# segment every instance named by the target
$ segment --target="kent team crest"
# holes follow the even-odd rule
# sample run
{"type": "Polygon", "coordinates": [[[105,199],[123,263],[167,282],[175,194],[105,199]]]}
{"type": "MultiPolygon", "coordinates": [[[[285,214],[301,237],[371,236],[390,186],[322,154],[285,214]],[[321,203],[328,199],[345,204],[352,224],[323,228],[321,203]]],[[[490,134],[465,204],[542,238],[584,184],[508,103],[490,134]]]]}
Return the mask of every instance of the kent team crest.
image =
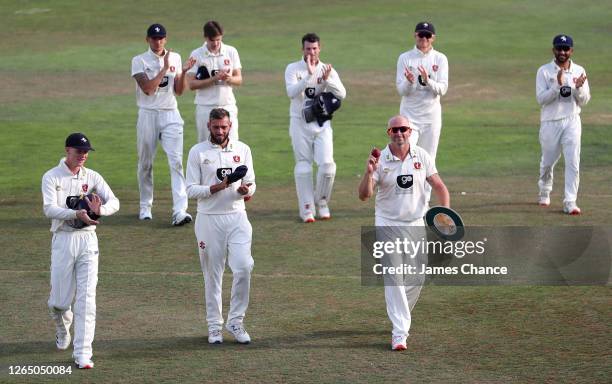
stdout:
{"type": "Polygon", "coordinates": [[[240,156],[236,155],[237,156],[233,156],[233,160],[235,163],[239,163],[240,161],[240,156]]]}

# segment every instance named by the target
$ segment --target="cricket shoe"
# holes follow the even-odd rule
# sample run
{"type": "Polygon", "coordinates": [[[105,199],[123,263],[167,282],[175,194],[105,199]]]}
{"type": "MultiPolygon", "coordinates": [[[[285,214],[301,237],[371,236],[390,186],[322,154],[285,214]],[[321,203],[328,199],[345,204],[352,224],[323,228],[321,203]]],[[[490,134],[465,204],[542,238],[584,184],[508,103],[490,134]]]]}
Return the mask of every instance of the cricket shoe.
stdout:
{"type": "Polygon", "coordinates": [[[564,213],[571,215],[581,215],[581,209],[577,206],[575,202],[565,202],[564,205],[564,213]]]}
{"type": "Polygon", "coordinates": [[[226,328],[234,337],[237,342],[241,344],[249,344],[251,340],[250,336],[249,335],[242,324],[228,324],[227,323],[226,328]]]}
{"type": "Polygon", "coordinates": [[[221,344],[223,343],[223,339],[222,330],[220,329],[216,329],[212,330],[209,330],[208,337],[208,343],[211,344],[221,344]]]}
{"type": "Polygon", "coordinates": [[[328,204],[323,204],[318,206],[318,215],[319,219],[324,220],[330,220],[331,218],[331,214],[328,206],[326,205],[328,204]]]}
{"type": "Polygon", "coordinates": [[[58,350],[67,350],[70,345],[71,341],[71,337],[70,333],[65,331],[61,330],[58,328],[56,332],[56,346],[58,350]]]}
{"type": "Polygon", "coordinates": [[[539,196],[538,204],[542,207],[548,207],[550,204],[550,194],[548,193],[541,192],[539,196]]]}
{"type": "Polygon", "coordinates": [[[75,358],[75,365],[80,369],[93,369],[94,367],[94,363],[91,359],[87,358],[75,358]]]}
{"type": "Polygon", "coordinates": [[[392,336],[391,346],[392,350],[397,351],[402,351],[407,349],[406,341],[407,337],[402,335],[398,335],[400,336],[392,336]]]}
{"type": "Polygon", "coordinates": [[[173,215],[172,224],[174,226],[182,226],[191,222],[192,220],[192,216],[188,213],[184,211],[183,211],[173,215]]]}
{"type": "Polygon", "coordinates": [[[313,214],[311,213],[307,213],[303,218],[303,222],[306,223],[314,223],[316,221],[313,214]]]}
{"type": "Polygon", "coordinates": [[[149,207],[144,207],[140,209],[139,218],[139,220],[152,220],[151,208],[149,207]]]}
{"type": "Polygon", "coordinates": [[[73,316],[72,312],[70,310],[62,312],[52,310],[50,314],[55,323],[56,327],[56,346],[58,350],[66,350],[70,345],[71,340],[70,327],[72,322],[73,316]]]}

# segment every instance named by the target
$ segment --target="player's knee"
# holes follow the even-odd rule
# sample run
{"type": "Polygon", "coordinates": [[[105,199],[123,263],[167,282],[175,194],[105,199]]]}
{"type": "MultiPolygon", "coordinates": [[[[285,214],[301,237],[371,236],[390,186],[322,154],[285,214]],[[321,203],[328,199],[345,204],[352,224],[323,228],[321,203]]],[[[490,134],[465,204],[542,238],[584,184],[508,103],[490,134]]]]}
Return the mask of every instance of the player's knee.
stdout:
{"type": "Polygon", "coordinates": [[[294,173],[297,175],[307,175],[312,173],[312,164],[306,161],[297,161],[294,169],[294,173]]]}
{"type": "Polygon", "coordinates": [[[248,262],[242,263],[239,265],[230,266],[233,275],[237,277],[243,277],[250,276],[251,273],[254,265],[252,258],[248,262]]]}
{"type": "Polygon", "coordinates": [[[334,176],[336,172],[336,166],[335,162],[326,162],[328,163],[323,163],[319,165],[319,172],[320,172],[326,176],[334,176]]]}

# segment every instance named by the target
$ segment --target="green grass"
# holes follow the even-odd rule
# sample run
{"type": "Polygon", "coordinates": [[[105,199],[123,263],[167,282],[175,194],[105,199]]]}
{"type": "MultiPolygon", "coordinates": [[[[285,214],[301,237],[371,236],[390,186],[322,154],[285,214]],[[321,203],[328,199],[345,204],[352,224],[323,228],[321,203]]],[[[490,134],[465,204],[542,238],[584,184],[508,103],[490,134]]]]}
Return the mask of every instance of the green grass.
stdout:
{"type": "MultiPolygon", "coordinates": [[[[373,223],[373,202],[359,203],[355,191],[370,147],[386,144],[385,121],[400,108],[394,82],[397,55],[413,47],[411,28],[420,20],[431,19],[439,32],[435,47],[449,56],[451,85],[443,101],[443,127],[437,165],[451,192],[451,201],[469,225],[610,226],[612,161],[610,44],[612,9],[602,2],[540,1],[442,1],[416,4],[397,1],[227,1],[217,7],[203,2],[155,3],[44,1],[0,2],[3,24],[0,33],[0,134],[0,255],[0,381],[58,381],[50,377],[7,377],[8,364],[69,364],[70,353],[53,351],[53,327],[45,312],[49,285],[49,223],[41,211],[40,180],[43,173],[58,163],[66,134],[83,130],[96,148],[87,164],[102,173],[121,201],[121,210],[98,227],[101,255],[95,354],[96,368],[89,372],[74,372],[69,381],[104,382],[406,382],[513,382],[518,383],[607,382],[610,371],[610,287],[425,287],[415,311],[408,352],[400,354],[388,352],[390,329],[381,288],[360,286],[360,227],[373,223]],[[255,264],[247,326],[255,342],[245,347],[228,342],[215,348],[206,343],[202,280],[192,227],[170,228],[170,190],[165,154],[160,149],[155,164],[156,197],[153,222],[138,222],[134,80],[129,77],[130,59],[147,48],[143,38],[148,24],[161,21],[169,30],[169,46],[185,57],[201,43],[201,25],[210,18],[218,19],[226,29],[224,41],[239,48],[245,84],[237,91],[242,139],[252,147],[259,191],[247,207],[254,230],[253,249],[255,264]],[[333,122],[338,175],[332,205],[334,220],[304,227],[298,220],[293,180],[293,159],[288,132],[288,105],[283,78],[285,65],[300,58],[300,37],[313,30],[323,38],[322,59],[335,65],[349,93],[333,122]],[[563,31],[575,37],[575,60],[587,69],[593,99],[582,112],[583,123],[580,204],[586,214],[576,218],[561,214],[562,161],[558,165],[551,209],[542,210],[534,206],[539,158],[539,109],[534,95],[536,68],[552,59],[549,46],[554,35],[563,31]]],[[[185,155],[196,140],[192,92],[179,98],[179,108],[185,121],[185,155]]],[[[230,274],[226,275],[224,303],[228,303],[230,274]]]]}

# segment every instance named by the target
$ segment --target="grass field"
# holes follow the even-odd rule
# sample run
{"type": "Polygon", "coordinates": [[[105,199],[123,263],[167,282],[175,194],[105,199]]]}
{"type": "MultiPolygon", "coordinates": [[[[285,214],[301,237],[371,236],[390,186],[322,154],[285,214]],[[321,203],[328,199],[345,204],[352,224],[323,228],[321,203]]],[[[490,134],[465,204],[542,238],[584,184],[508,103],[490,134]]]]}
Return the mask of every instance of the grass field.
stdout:
{"type": "MultiPolygon", "coordinates": [[[[451,193],[451,202],[469,225],[612,226],[612,162],[611,113],[612,9],[603,2],[539,1],[441,1],[419,4],[397,1],[315,1],[310,3],[255,0],[248,3],[232,0],[215,5],[198,2],[160,3],[41,1],[0,2],[4,25],[0,30],[0,105],[0,309],[0,382],[82,381],[87,382],[324,382],[601,383],[610,381],[612,304],[610,287],[425,287],[416,307],[408,352],[389,352],[390,329],[382,288],[360,286],[360,227],[373,223],[373,204],[358,202],[356,188],[370,147],[385,145],[384,122],[398,111],[399,101],[394,85],[396,57],[412,47],[411,30],[418,21],[429,18],[439,32],[435,47],[449,56],[450,88],[443,100],[443,130],[436,164],[451,193]],[[247,210],[254,229],[252,298],[246,321],[254,343],[242,347],[230,342],[212,348],[206,341],[202,280],[192,227],[170,227],[171,204],[166,159],[161,149],[156,160],[154,221],[138,222],[134,83],[129,74],[131,58],[147,49],[144,36],[147,25],[157,21],[168,27],[168,46],[185,57],[201,43],[201,24],[214,17],[226,27],[225,42],[238,48],[243,66],[244,85],[236,91],[240,113],[241,137],[253,150],[258,189],[247,210]],[[101,251],[94,370],[63,377],[8,376],[8,365],[69,364],[71,352],[55,352],[53,326],[45,310],[49,284],[50,226],[41,209],[40,180],[43,173],[58,163],[66,135],[75,131],[85,131],[96,149],[87,164],[105,177],[121,201],[121,210],[98,227],[101,251]],[[338,175],[332,205],[334,220],[304,226],[298,221],[293,179],[293,158],[288,135],[288,104],[283,81],[284,66],[300,57],[300,36],[314,30],[323,38],[322,58],[336,67],[349,93],[333,122],[338,175]],[[539,109],[535,100],[535,74],[538,67],[551,59],[550,42],[557,32],[574,36],[576,62],[586,67],[593,99],[583,110],[580,206],[586,214],[574,218],[561,214],[563,163],[558,164],[552,207],[543,211],[534,204],[537,191],[539,109]]],[[[185,125],[185,154],[195,142],[193,92],[178,98],[185,125]]]]}

